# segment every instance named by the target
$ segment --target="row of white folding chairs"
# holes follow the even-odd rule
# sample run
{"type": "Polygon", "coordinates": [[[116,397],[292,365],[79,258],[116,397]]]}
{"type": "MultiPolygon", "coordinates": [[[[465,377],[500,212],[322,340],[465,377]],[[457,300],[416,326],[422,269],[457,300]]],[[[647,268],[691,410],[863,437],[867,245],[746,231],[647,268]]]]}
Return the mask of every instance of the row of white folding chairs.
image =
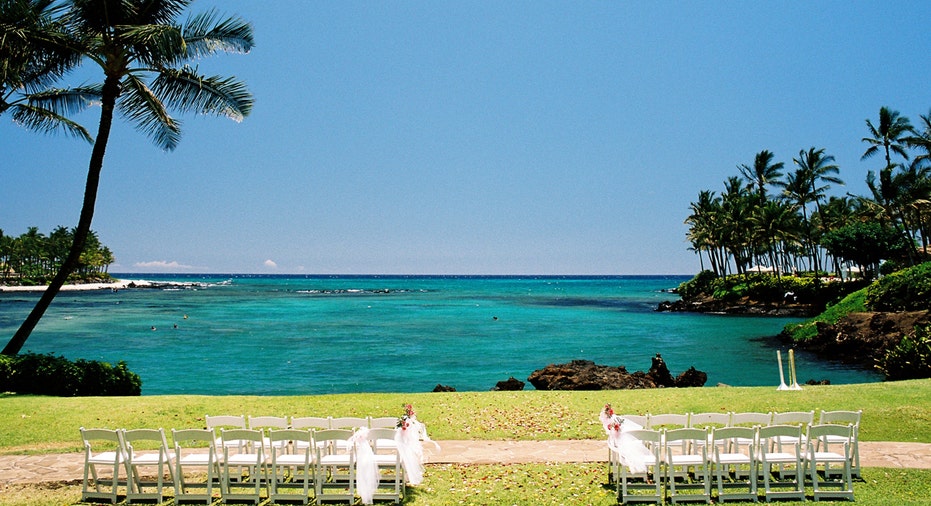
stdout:
{"type": "Polygon", "coordinates": [[[397,426],[399,419],[395,417],[331,417],[298,416],[284,417],[280,416],[206,415],[205,420],[206,428],[217,430],[221,428],[227,428],[256,429],[260,428],[329,429],[352,429],[364,427],[369,428],[392,428],[397,426]]]}
{"type": "Polygon", "coordinates": [[[715,427],[728,427],[780,425],[801,425],[803,430],[813,424],[831,424],[852,425],[854,430],[853,439],[853,464],[852,473],[855,478],[861,478],[859,447],[859,432],[862,410],[852,411],[837,410],[833,411],[820,410],[817,422],[815,420],[815,411],[763,412],[712,412],[675,414],[615,415],[618,420],[629,419],[646,429],[686,427],[698,428],[715,427]]]}
{"type": "Polygon", "coordinates": [[[758,478],[764,479],[763,494],[767,501],[773,498],[791,498],[804,501],[806,484],[811,486],[815,500],[829,497],[854,499],[851,477],[853,425],[819,424],[807,426],[803,431],[802,425],[776,425],[748,427],[724,427],[632,430],[625,433],[649,449],[650,457],[640,456],[649,469],[646,474],[635,474],[630,471],[630,455],[620,454],[631,449],[624,444],[612,449],[618,496],[621,503],[636,502],[693,501],[712,502],[712,471],[718,500],[758,500],[758,478]],[[646,494],[636,494],[637,490],[646,491],[646,494]],[[841,467],[831,468],[832,463],[841,467]],[[840,479],[832,478],[836,473],[840,479]]]}
{"type": "MultiPolygon", "coordinates": [[[[354,452],[346,450],[354,431],[345,429],[220,429],[220,442],[216,440],[213,429],[171,429],[175,452],[170,452],[164,429],[82,429],[81,433],[85,449],[82,501],[105,499],[115,504],[118,500],[120,487],[124,487],[128,503],[138,500],[164,500],[166,488],[173,485],[176,500],[198,500],[210,504],[214,499],[214,487],[218,487],[222,500],[251,500],[258,503],[265,485],[272,500],[287,499],[308,503],[310,485],[314,485],[316,498],[352,500],[354,493],[354,452]],[[206,481],[188,482],[185,475],[192,467],[206,474],[206,481]],[[156,482],[144,481],[140,468],[155,468],[156,482]],[[301,494],[286,494],[284,488],[301,488],[301,494]],[[107,469],[109,476],[98,475],[98,466],[107,469]],[[342,492],[328,493],[334,486],[342,492]],[[246,487],[252,489],[247,492],[235,492],[246,487]],[[344,470],[336,480],[337,468],[344,470]],[[119,477],[125,471],[125,480],[119,477]]],[[[393,491],[382,492],[377,497],[399,500],[405,486],[400,461],[394,441],[395,428],[368,429],[368,437],[379,469],[387,469],[393,491]]]]}
{"type": "Polygon", "coordinates": [[[863,411],[831,411],[821,410],[817,422],[815,420],[815,410],[810,411],[770,412],[720,412],[648,414],[640,415],[620,415],[621,419],[628,419],[647,429],[663,427],[668,428],[675,427],[690,427],[701,428],[711,426],[723,427],[728,426],[740,426],[800,424],[807,425],[816,424],[849,424],[858,425],[863,411]]]}

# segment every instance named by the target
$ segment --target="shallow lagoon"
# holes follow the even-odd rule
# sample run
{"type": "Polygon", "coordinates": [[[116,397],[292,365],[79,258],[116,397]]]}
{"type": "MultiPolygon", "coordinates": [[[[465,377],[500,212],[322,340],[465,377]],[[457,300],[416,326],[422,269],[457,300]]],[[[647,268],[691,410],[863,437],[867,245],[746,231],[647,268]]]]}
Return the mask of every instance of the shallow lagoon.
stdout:
{"type": "MultiPolygon", "coordinates": [[[[652,356],[660,352],[674,376],[691,366],[708,373],[708,386],[723,383],[738,386],[779,385],[776,350],[787,348],[773,338],[790,319],[654,312],[657,303],[676,297],[666,291],[689,278],[678,276],[512,277],[400,276],[259,276],[225,275],[162,276],[133,274],[116,277],[184,284],[179,287],[60,293],[23,350],[115,362],[122,359],[143,378],[143,395],[187,393],[278,395],[364,392],[424,392],[442,383],[460,391],[487,390],[511,375],[525,382],[530,373],[549,364],[585,359],[608,365],[625,365],[629,371],[648,370],[652,356]]],[[[879,374],[797,353],[798,381],[829,379],[833,383],[858,383],[882,380],[879,374]]],[[[11,336],[39,294],[0,293],[0,335],[11,336]]]]}

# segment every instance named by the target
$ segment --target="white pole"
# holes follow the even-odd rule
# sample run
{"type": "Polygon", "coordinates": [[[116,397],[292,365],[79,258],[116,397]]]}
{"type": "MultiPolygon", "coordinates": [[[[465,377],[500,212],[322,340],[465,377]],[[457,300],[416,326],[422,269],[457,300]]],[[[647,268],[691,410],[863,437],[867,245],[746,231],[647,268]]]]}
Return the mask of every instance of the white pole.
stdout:
{"type": "Polygon", "coordinates": [[[781,359],[781,351],[777,349],[777,361],[779,369],[780,383],[776,390],[788,390],[788,386],[785,384],[784,377],[784,371],[781,359]]]}
{"type": "Polygon", "coordinates": [[[794,356],[794,349],[789,349],[789,358],[790,376],[791,384],[788,389],[795,390],[802,390],[801,386],[797,383],[797,376],[795,363],[794,356]]]}

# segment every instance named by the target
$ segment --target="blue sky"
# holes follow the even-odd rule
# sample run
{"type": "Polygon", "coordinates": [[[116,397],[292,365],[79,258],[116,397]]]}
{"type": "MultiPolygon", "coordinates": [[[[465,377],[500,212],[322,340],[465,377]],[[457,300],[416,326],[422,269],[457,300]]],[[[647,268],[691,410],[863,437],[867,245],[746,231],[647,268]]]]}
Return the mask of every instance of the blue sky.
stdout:
{"type": "MultiPolygon", "coordinates": [[[[247,82],[256,99],[253,114],[240,124],[217,118],[184,116],[184,138],[176,151],[165,154],[125,122],[116,122],[107,153],[93,228],[117,256],[114,272],[510,274],[693,274],[700,266],[685,239],[688,206],[702,189],[721,190],[724,180],[765,148],[790,167],[799,150],[815,146],[834,156],[848,185],[833,192],[866,194],[865,173],[880,166],[880,159],[861,161],[866,125],[886,105],[915,120],[931,111],[931,45],[926,34],[931,2],[400,2],[199,0],[191,12],[215,8],[253,22],[257,44],[250,54],[213,57],[198,63],[203,73],[234,75],[247,82]]],[[[90,147],[74,139],[28,132],[0,116],[0,149],[4,154],[0,200],[0,229],[15,236],[36,225],[44,232],[77,223],[90,147]]],[[[80,120],[94,131],[99,108],[80,120]]]]}

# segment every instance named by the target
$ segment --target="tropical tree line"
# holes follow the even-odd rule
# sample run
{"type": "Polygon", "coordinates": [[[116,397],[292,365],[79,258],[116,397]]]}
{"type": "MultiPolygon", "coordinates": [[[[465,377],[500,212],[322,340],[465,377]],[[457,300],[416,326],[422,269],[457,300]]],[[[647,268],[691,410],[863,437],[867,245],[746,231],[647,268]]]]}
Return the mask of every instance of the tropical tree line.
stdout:
{"type": "MultiPolygon", "coordinates": [[[[67,257],[74,238],[74,230],[59,226],[47,235],[40,232],[37,227],[31,227],[24,233],[18,236],[7,235],[0,229],[0,283],[7,285],[20,284],[44,284],[56,274],[67,257]]],[[[108,266],[116,260],[109,248],[101,244],[95,231],[90,231],[84,245],[84,250],[81,254],[78,266],[72,274],[72,279],[79,281],[94,280],[108,277],[108,266]]]]}
{"type": "Polygon", "coordinates": [[[718,276],[762,271],[773,272],[778,276],[812,271],[817,277],[831,272],[839,276],[855,265],[864,277],[871,278],[877,273],[881,261],[886,260],[892,265],[914,265],[928,257],[931,234],[931,110],[915,125],[897,111],[882,106],[877,124],[866,119],[868,135],[861,140],[868,146],[861,158],[868,159],[881,155],[884,163],[878,171],[868,170],[866,181],[870,195],[828,195],[831,188],[844,184],[834,157],[823,148],[812,147],[800,150],[789,168],[767,149],[757,153],[752,163],[737,165],[739,174],[728,178],[721,193],[703,189],[689,207],[687,240],[700,259],[702,271],[708,269],[718,276]]]}
{"type": "Polygon", "coordinates": [[[224,17],[212,10],[181,18],[193,0],[0,0],[0,116],[7,115],[17,124],[42,132],[64,132],[92,143],[81,210],[68,254],[35,306],[0,354],[17,354],[71,273],[78,269],[90,234],[106,149],[115,118],[122,117],[164,150],[173,150],[181,140],[181,123],[173,113],[213,114],[240,121],[251,112],[253,98],[244,83],[234,78],[200,73],[196,64],[202,58],[220,53],[248,53],[254,45],[252,26],[240,17],[224,17]],[[82,63],[97,71],[100,82],[70,86],[59,84],[82,63]],[[100,116],[95,135],[69,118],[77,112],[99,106],[100,116]]]}

